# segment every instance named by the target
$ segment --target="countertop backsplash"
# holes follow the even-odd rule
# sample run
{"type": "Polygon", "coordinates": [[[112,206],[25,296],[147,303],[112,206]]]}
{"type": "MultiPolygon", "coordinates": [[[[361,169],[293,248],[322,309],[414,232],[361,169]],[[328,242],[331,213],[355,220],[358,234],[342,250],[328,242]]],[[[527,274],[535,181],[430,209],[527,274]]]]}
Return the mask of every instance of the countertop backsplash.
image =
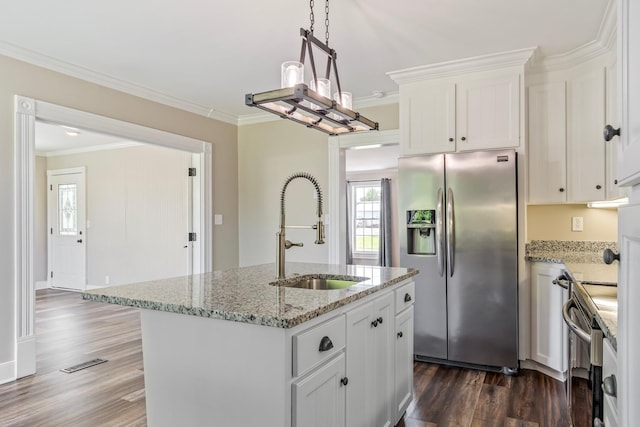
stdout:
{"type": "Polygon", "coordinates": [[[530,261],[553,262],[564,263],[604,263],[603,258],[603,251],[608,248],[617,253],[618,251],[617,243],[608,241],[572,241],[550,240],[533,240],[525,245],[525,258],[530,261]]]}

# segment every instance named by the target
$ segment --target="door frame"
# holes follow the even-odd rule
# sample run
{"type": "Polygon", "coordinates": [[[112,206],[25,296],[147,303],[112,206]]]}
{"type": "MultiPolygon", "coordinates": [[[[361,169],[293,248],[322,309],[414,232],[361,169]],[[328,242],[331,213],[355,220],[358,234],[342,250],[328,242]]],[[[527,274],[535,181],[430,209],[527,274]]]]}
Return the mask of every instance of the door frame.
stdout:
{"type": "MultiPolygon", "coordinates": [[[[87,237],[86,228],[86,168],[83,166],[71,168],[47,170],[47,188],[50,184],[50,180],[53,176],[72,175],[82,175],[83,185],[83,201],[84,205],[82,208],[85,224],[82,230],[85,234],[81,237],[84,241],[82,248],[83,281],[84,290],[86,290],[86,246],[87,237]]],[[[53,266],[51,262],[53,249],[51,232],[47,231],[47,285],[51,287],[52,278],[49,273],[53,271],[53,266]]],[[[53,212],[51,212],[51,191],[47,190],[47,230],[52,230],[53,225],[52,218],[53,212]]],[[[56,193],[55,198],[59,197],[56,193]]]]}
{"type": "Polygon", "coordinates": [[[13,238],[16,257],[14,261],[15,283],[15,379],[36,373],[35,308],[34,255],[34,192],[35,170],[35,125],[36,119],[46,122],[80,128],[159,146],[192,152],[200,170],[196,177],[200,177],[197,192],[194,196],[194,203],[199,203],[199,207],[194,209],[193,231],[200,237],[194,246],[194,273],[211,271],[212,265],[212,148],[211,143],[66,107],[15,94],[14,99],[15,124],[14,129],[14,161],[15,173],[14,204],[15,232],[13,238]]]}
{"type": "Polygon", "coordinates": [[[346,241],[346,215],[341,214],[346,212],[346,180],[345,149],[370,145],[400,145],[400,133],[399,129],[382,131],[347,134],[329,138],[328,145],[328,204],[329,222],[326,230],[328,246],[328,262],[332,264],[346,264],[346,247],[341,243],[346,241]]]}

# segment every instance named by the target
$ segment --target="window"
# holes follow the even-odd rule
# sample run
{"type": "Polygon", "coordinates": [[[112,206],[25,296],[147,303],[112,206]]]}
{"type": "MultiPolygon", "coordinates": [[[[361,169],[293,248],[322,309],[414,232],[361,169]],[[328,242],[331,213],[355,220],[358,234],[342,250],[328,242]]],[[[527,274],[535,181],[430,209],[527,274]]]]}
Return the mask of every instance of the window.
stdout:
{"type": "Polygon", "coordinates": [[[75,236],[77,233],[77,200],[76,195],[77,191],[76,184],[60,184],[58,187],[58,227],[60,235],[69,236],[75,236]]]}
{"type": "Polygon", "coordinates": [[[350,182],[350,192],[351,204],[350,209],[351,215],[350,222],[351,246],[353,255],[357,257],[372,258],[377,257],[379,250],[380,206],[380,200],[381,190],[379,181],[350,182]]]}

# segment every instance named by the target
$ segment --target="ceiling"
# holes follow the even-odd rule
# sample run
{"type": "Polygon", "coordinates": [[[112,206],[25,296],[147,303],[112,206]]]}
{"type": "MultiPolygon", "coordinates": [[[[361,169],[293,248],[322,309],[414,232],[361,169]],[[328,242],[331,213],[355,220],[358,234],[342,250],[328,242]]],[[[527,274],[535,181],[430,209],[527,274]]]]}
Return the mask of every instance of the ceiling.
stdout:
{"type": "Polygon", "coordinates": [[[70,154],[109,148],[118,148],[127,147],[135,145],[141,145],[141,143],[133,142],[122,138],[86,130],[73,128],[56,124],[52,124],[40,121],[36,121],[35,144],[36,154],[44,156],[70,154]]]}
{"type": "MultiPolygon", "coordinates": [[[[244,105],[244,94],[274,89],[279,86],[281,62],[298,58],[300,47],[299,27],[309,28],[309,3],[301,0],[231,0],[221,1],[183,0],[114,0],[99,2],[80,0],[5,1],[0,16],[0,53],[72,75],[233,123],[261,111],[244,105]]],[[[380,102],[373,93],[394,94],[398,86],[385,74],[391,71],[480,55],[538,46],[540,56],[561,55],[597,39],[610,0],[482,0],[335,0],[330,2],[330,44],[338,53],[338,67],[343,90],[353,92],[356,106],[380,102]]],[[[324,40],[324,1],[315,1],[315,35],[324,40]]]]}

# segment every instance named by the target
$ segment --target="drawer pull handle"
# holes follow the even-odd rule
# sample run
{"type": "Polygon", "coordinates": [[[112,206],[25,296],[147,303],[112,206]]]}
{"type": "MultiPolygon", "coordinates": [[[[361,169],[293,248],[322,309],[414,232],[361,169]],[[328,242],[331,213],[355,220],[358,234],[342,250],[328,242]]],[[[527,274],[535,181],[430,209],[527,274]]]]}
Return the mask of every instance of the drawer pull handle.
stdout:
{"type": "Polygon", "coordinates": [[[410,294],[408,293],[406,293],[404,297],[404,302],[408,302],[412,301],[412,298],[410,294]]]}
{"type": "Polygon", "coordinates": [[[611,376],[605,378],[603,381],[602,387],[605,394],[606,394],[613,397],[617,397],[617,383],[615,375],[611,375],[611,376]]]}
{"type": "Polygon", "coordinates": [[[377,319],[371,322],[372,327],[377,327],[378,325],[378,321],[377,319]]]}
{"type": "Polygon", "coordinates": [[[397,337],[400,338],[404,337],[403,336],[403,332],[401,331],[397,333],[397,337]]]}
{"type": "Polygon", "coordinates": [[[382,324],[383,322],[383,318],[381,317],[380,316],[377,320],[379,324],[382,324]]]}
{"type": "Polygon", "coordinates": [[[329,337],[325,336],[321,339],[321,341],[319,347],[319,352],[322,352],[327,351],[333,348],[334,347],[332,342],[329,337]]]}
{"type": "Polygon", "coordinates": [[[345,377],[341,379],[340,382],[343,386],[346,386],[348,383],[348,379],[349,378],[345,377]]]}

